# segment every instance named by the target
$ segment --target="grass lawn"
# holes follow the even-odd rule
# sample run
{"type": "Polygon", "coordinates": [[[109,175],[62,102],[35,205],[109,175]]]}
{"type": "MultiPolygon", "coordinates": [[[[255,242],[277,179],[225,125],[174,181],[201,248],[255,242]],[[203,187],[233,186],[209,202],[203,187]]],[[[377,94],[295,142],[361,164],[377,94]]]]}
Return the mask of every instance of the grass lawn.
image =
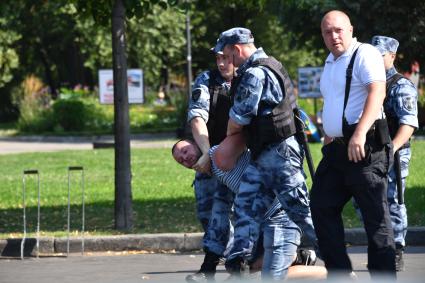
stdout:
{"type": "MultiPolygon", "coordinates": [[[[41,201],[41,227],[42,235],[64,236],[67,221],[68,176],[66,167],[80,165],[85,168],[86,211],[86,230],[90,235],[119,234],[113,230],[114,214],[114,157],[112,149],[86,151],[68,151],[53,153],[40,153],[5,155],[0,156],[0,238],[19,237],[22,233],[22,171],[28,169],[38,169],[40,173],[41,201]]],[[[189,232],[202,231],[196,219],[193,190],[191,186],[194,172],[178,165],[172,158],[169,149],[132,149],[132,169],[133,173],[132,184],[134,219],[134,229],[131,233],[189,232]]],[[[405,197],[409,216],[409,226],[425,226],[425,177],[421,168],[425,168],[425,141],[414,141],[412,145],[414,154],[412,159],[405,197]]],[[[75,235],[81,224],[81,214],[80,175],[74,171],[71,180],[71,197],[72,222],[71,229],[75,235]]],[[[36,223],[36,179],[34,175],[26,177],[27,199],[27,221],[29,231],[35,231],[36,223]]],[[[344,220],[347,227],[361,226],[350,203],[344,210],[344,220]]],[[[319,144],[311,144],[314,161],[319,162],[321,156],[319,144]]],[[[308,179],[308,186],[312,181],[308,179]]]]}

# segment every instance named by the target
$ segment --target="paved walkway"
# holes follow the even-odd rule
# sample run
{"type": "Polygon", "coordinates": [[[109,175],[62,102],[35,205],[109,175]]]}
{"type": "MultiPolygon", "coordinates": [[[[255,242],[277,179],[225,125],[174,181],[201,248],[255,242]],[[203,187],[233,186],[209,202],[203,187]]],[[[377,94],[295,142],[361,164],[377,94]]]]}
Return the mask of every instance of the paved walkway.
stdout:
{"type": "MultiPolygon", "coordinates": [[[[12,154],[28,152],[47,152],[67,150],[88,150],[93,149],[94,145],[102,146],[111,146],[114,140],[113,136],[74,137],[45,136],[20,136],[16,137],[0,137],[0,154],[12,154]]],[[[132,135],[130,141],[132,148],[168,148],[172,146],[177,139],[174,133],[162,133],[160,134],[140,134],[132,135]]]]}
{"type": "MultiPolygon", "coordinates": [[[[0,282],[15,283],[39,283],[50,282],[73,283],[78,282],[105,283],[162,282],[184,282],[185,276],[198,270],[203,259],[203,255],[198,253],[154,254],[114,253],[104,253],[100,254],[90,254],[83,256],[75,253],[68,258],[62,257],[31,258],[22,260],[4,258],[0,260],[0,282]]],[[[408,247],[405,254],[406,271],[398,273],[398,282],[422,282],[425,277],[425,247],[408,247]]],[[[348,248],[355,272],[359,278],[358,282],[369,282],[370,277],[366,267],[367,258],[366,247],[362,246],[348,248]]],[[[217,282],[221,282],[228,277],[223,266],[218,266],[217,282]]],[[[259,281],[259,272],[250,278],[258,280],[248,280],[252,282],[259,281]]],[[[323,265],[320,259],[316,265],[323,265]]]]}

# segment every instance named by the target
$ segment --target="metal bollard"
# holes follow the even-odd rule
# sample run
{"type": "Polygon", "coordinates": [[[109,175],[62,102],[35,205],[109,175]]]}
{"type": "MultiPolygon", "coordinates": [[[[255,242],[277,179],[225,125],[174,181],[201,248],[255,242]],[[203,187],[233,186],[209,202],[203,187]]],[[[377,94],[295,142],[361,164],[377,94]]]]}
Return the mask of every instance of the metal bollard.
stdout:
{"type": "Polygon", "coordinates": [[[39,174],[38,170],[34,169],[32,170],[24,170],[23,173],[23,229],[24,234],[21,243],[21,258],[23,261],[24,257],[24,247],[27,233],[26,226],[26,176],[29,175],[36,175],[37,177],[37,192],[38,196],[37,219],[36,243],[37,258],[39,258],[39,242],[40,220],[40,183],[39,174]]]}
{"type": "Polygon", "coordinates": [[[70,236],[70,211],[71,181],[71,171],[80,171],[81,173],[81,186],[80,184],[82,195],[82,224],[81,231],[82,239],[81,254],[84,255],[84,240],[85,218],[85,213],[84,182],[84,168],[81,166],[69,166],[68,169],[68,214],[67,235],[67,257],[69,256],[70,236]]]}

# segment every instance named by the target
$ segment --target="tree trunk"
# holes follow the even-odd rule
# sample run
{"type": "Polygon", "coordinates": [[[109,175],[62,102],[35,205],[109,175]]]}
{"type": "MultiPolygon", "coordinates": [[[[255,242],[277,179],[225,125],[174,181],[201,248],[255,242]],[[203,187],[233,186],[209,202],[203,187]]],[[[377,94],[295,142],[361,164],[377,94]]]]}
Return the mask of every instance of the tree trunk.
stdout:
{"type": "Polygon", "coordinates": [[[55,82],[54,83],[53,75],[50,68],[50,63],[48,59],[49,58],[48,53],[42,45],[39,48],[39,54],[42,62],[44,66],[45,76],[48,84],[50,88],[50,91],[52,98],[56,98],[58,95],[55,82]]]}
{"type": "Polygon", "coordinates": [[[112,37],[113,59],[114,95],[114,122],[115,144],[115,229],[120,230],[128,230],[133,227],[132,206],[131,179],[130,143],[129,113],[127,79],[127,60],[125,50],[125,8],[122,0],[115,0],[112,12],[112,37]]]}

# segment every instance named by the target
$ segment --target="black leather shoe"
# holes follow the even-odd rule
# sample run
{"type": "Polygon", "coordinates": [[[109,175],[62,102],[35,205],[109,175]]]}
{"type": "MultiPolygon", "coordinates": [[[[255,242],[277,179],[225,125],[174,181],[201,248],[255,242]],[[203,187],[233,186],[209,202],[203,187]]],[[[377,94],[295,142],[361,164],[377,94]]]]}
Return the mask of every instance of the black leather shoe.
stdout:
{"type": "Polygon", "coordinates": [[[226,261],[225,265],[226,271],[231,274],[230,275],[225,281],[238,281],[243,280],[244,276],[244,274],[246,275],[249,271],[249,267],[248,263],[243,260],[243,258],[237,257],[226,261]]]}

